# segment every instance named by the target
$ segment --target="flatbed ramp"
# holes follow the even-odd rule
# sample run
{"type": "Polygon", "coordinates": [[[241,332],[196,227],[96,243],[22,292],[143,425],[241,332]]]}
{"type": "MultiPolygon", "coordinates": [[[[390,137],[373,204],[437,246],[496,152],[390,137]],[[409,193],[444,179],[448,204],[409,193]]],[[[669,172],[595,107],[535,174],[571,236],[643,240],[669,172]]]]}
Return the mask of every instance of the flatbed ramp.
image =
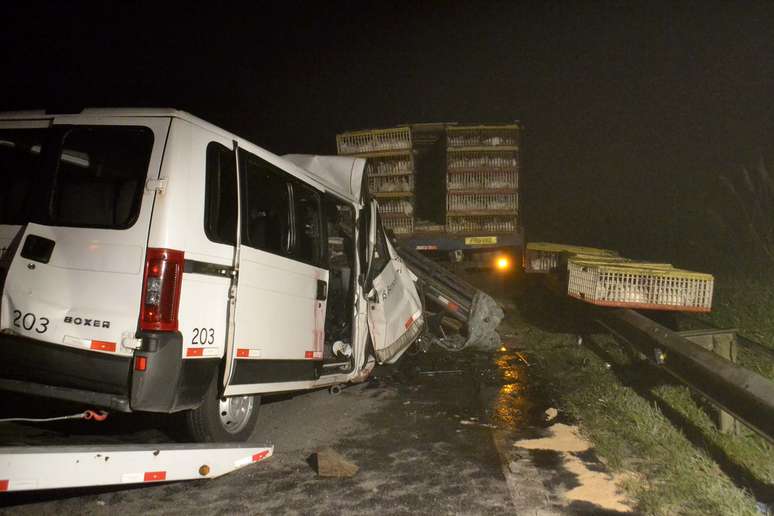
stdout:
{"type": "Polygon", "coordinates": [[[0,447],[0,492],[148,483],[210,478],[215,478],[250,464],[264,460],[273,454],[273,446],[250,446],[225,444],[96,445],[74,446],[0,447]]]}

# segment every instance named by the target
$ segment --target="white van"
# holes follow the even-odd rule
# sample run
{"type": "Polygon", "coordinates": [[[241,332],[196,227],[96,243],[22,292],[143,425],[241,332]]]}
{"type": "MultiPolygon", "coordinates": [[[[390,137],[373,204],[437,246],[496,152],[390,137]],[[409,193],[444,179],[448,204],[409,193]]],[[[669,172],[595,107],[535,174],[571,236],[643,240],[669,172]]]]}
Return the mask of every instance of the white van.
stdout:
{"type": "Polygon", "coordinates": [[[78,114],[51,115],[40,112],[0,113],[0,288],[0,389],[74,401],[126,412],[187,412],[184,419],[192,438],[201,441],[237,441],[246,439],[255,427],[261,394],[302,390],[365,379],[376,362],[393,362],[418,338],[425,324],[414,275],[399,258],[382,229],[376,207],[363,193],[363,161],[354,158],[293,156],[284,159],[182,111],[157,109],[87,109],[78,114]]]}

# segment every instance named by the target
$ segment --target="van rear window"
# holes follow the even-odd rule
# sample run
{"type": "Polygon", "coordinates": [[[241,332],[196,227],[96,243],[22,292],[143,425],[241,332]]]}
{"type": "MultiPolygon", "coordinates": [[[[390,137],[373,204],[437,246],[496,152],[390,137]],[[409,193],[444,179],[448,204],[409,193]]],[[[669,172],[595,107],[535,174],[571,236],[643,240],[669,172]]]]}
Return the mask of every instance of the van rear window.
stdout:
{"type": "Polygon", "coordinates": [[[153,134],[149,129],[132,127],[76,127],[66,133],[62,141],[55,177],[54,195],[50,213],[52,220],[59,225],[116,228],[125,228],[132,225],[137,216],[147,173],[153,142],[153,134]]]}
{"type": "Polygon", "coordinates": [[[22,225],[28,222],[28,213],[32,199],[33,187],[37,182],[41,159],[41,151],[46,134],[46,130],[34,129],[23,130],[0,130],[0,179],[3,183],[0,187],[0,224],[17,225],[22,225]]]}
{"type": "Polygon", "coordinates": [[[0,130],[0,176],[4,185],[0,190],[0,224],[24,224],[28,222],[37,222],[50,225],[122,229],[131,227],[138,215],[153,144],[153,132],[147,128],[128,126],[56,126],[46,129],[22,129],[0,130]]]}

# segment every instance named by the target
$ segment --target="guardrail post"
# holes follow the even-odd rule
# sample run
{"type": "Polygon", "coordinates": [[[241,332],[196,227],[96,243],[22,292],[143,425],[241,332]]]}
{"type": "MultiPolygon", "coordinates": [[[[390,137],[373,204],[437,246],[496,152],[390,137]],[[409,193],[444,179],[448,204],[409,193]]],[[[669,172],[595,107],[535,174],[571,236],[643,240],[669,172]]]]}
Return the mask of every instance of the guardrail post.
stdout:
{"type": "MultiPolygon", "coordinates": [[[[680,335],[731,362],[736,363],[737,359],[737,334],[736,330],[726,330],[709,329],[705,330],[692,330],[679,332],[680,335]]],[[[740,433],[740,422],[727,412],[723,410],[712,408],[716,415],[716,424],[721,433],[737,435],[740,433]]]]}

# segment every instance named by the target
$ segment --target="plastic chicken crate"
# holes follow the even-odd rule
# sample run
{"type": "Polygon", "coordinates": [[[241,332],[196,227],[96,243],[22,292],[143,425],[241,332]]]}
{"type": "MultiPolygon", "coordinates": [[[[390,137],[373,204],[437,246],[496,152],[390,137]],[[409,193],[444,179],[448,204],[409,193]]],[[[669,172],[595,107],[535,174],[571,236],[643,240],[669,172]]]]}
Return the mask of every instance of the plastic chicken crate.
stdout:
{"type": "Polygon", "coordinates": [[[503,189],[518,189],[518,175],[515,169],[511,170],[506,169],[504,170],[474,170],[454,172],[447,175],[447,187],[449,191],[464,190],[471,190],[488,189],[492,190],[503,189]]]}
{"type": "Polygon", "coordinates": [[[712,275],[678,269],[666,264],[651,264],[635,262],[614,263],[595,260],[583,260],[572,258],[568,260],[568,295],[594,305],[660,310],[695,312],[707,312],[711,311],[714,279],[712,275]]]}
{"type": "Polygon", "coordinates": [[[366,175],[371,176],[397,175],[413,173],[413,165],[410,155],[398,155],[396,156],[388,156],[369,158],[366,163],[365,170],[366,175]]]}
{"type": "Polygon", "coordinates": [[[482,211],[509,212],[515,212],[517,205],[517,193],[494,193],[481,191],[476,193],[460,192],[450,192],[447,196],[447,212],[482,211]]]}
{"type": "Polygon", "coordinates": [[[409,127],[399,127],[397,128],[364,130],[345,133],[337,135],[337,142],[338,154],[343,155],[406,149],[410,149],[412,145],[411,136],[411,132],[409,127]]]}
{"type": "Polygon", "coordinates": [[[451,233],[462,233],[489,232],[504,233],[517,231],[517,221],[516,216],[471,215],[447,215],[447,231],[451,233]]]}
{"type": "Polygon", "coordinates": [[[494,169],[517,171],[518,165],[518,158],[515,151],[511,151],[503,152],[502,150],[488,149],[455,149],[449,146],[447,149],[447,170],[451,171],[462,170],[485,169],[489,170],[494,169]]]}
{"type": "Polygon", "coordinates": [[[558,271],[561,261],[561,255],[582,255],[586,257],[607,257],[616,261],[624,260],[615,251],[611,250],[589,247],[543,242],[528,243],[523,258],[525,272],[532,273],[549,273],[558,271]]]}
{"type": "Polygon", "coordinates": [[[507,146],[514,147],[518,145],[518,133],[519,127],[515,124],[511,125],[489,125],[467,126],[452,126],[447,128],[447,146],[452,147],[507,146]]]}
{"type": "Polygon", "coordinates": [[[411,192],[414,190],[414,175],[404,175],[402,176],[382,176],[368,177],[368,188],[371,193],[411,192]]]}
{"type": "Polygon", "coordinates": [[[391,229],[396,235],[411,234],[414,232],[414,219],[410,216],[386,216],[382,218],[383,226],[387,229],[391,229]]]}
{"type": "Polygon", "coordinates": [[[414,209],[413,208],[413,202],[409,199],[382,199],[379,203],[379,209],[382,214],[387,214],[391,215],[396,214],[409,216],[413,216],[414,209]]]}

